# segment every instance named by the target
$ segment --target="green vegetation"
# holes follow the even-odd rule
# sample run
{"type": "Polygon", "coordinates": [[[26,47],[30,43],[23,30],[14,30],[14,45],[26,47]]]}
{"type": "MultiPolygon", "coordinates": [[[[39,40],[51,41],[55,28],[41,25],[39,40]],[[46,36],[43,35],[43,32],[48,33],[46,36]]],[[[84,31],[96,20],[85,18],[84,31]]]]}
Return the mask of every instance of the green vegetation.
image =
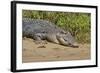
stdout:
{"type": "Polygon", "coordinates": [[[78,42],[83,43],[90,43],[90,39],[91,41],[90,37],[91,33],[90,35],[91,31],[90,32],[91,24],[91,14],[89,13],[82,13],[68,12],[59,12],[45,11],[41,11],[27,10],[23,10],[23,14],[22,12],[23,17],[27,18],[40,19],[47,20],[53,23],[55,23],[55,25],[59,26],[65,30],[67,30],[71,32],[71,33],[75,38],[78,42]]]}

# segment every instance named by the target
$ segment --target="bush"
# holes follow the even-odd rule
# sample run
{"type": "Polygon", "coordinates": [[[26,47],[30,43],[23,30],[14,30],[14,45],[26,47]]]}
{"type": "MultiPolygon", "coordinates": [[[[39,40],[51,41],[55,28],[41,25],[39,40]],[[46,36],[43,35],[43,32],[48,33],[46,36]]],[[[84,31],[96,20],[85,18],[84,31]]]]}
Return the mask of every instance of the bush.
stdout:
{"type": "Polygon", "coordinates": [[[78,42],[83,43],[90,43],[90,39],[91,41],[90,36],[91,22],[91,17],[90,13],[82,13],[68,12],[59,12],[45,11],[41,11],[27,10],[23,10],[22,14],[24,19],[25,18],[40,19],[47,20],[62,28],[65,30],[70,31],[73,36],[75,37],[78,42]]]}

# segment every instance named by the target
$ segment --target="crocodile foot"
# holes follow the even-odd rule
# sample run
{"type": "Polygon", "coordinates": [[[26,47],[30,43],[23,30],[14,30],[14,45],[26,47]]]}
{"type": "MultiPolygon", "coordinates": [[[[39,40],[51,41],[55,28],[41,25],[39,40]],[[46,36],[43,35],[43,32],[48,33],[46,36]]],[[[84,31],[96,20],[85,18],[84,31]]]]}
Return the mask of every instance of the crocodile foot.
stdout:
{"type": "Polygon", "coordinates": [[[40,40],[36,41],[35,39],[34,43],[37,44],[47,44],[47,41],[43,40],[45,41],[40,40]]]}

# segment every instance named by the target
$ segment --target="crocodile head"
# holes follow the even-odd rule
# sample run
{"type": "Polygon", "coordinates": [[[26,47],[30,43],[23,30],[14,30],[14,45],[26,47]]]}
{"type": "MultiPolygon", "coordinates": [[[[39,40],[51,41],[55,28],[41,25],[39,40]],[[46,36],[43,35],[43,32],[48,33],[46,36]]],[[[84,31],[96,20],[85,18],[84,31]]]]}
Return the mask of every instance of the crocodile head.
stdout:
{"type": "Polygon", "coordinates": [[[77,46],[78,48],[77,44],[78,45],[75,40],[75,39],[71,34],[71,33],[67,31],[67,32],[64,31],[59,33],[60,37],[61,37],[68,43],[72,46],[75,47],[77,46]]]}

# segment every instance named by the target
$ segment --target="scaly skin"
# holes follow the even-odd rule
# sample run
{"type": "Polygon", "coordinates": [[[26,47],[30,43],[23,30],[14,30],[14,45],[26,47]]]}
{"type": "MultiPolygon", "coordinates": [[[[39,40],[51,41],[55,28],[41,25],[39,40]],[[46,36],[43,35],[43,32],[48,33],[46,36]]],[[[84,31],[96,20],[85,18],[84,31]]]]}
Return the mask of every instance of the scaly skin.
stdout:
{"type": "Polygon", "coordinates": [[[23,22],[22,20],[23,26],[23,36],[33,38],[31,39],[38,40],[45,40],[49,41],[53,43],[60,44],[66,46],[77,47],[79,46],[75,45],[75,41],[73,37],[70,33],[70,32],[64,30],[52,23],[48,21],[44,20],[37,19],[23,18],[23,22]]]}

